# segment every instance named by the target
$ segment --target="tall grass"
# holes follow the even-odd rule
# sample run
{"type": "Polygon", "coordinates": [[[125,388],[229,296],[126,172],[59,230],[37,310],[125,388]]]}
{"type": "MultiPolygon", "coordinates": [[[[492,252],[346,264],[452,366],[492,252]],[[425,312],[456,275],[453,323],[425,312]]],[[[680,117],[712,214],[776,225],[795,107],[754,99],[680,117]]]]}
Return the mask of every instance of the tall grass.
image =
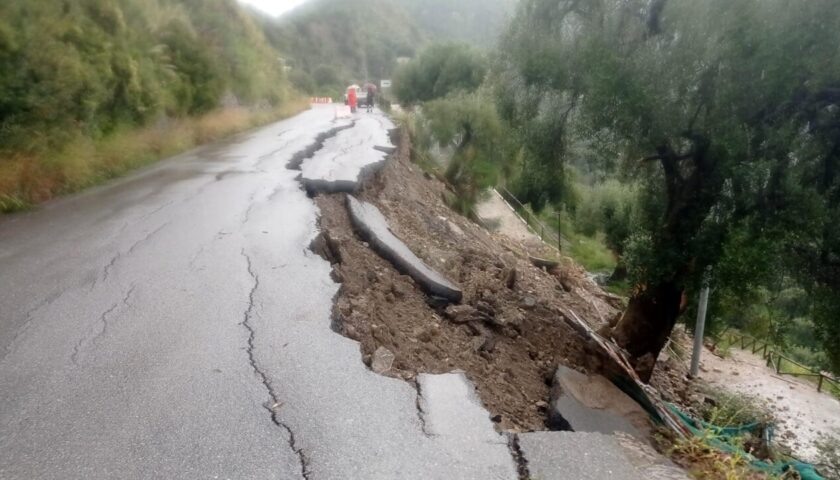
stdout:
{"type": "Polygon", "coordinates": [[[293,115],[308,107],[307,100],[300,99],[288,102],[275,109],[265,110],[253,110],[245,108],[227,108],[214,111],[201,116],[162,120],[156,124],[138,128],[125,128],[101,139],[94,140],[80,135],[57,151],[40,154],[6,154],[5,158],[0,157],[0,212],[7,213],[26,209],[60,195],[75,192],[125,174],[130,171],[202,144],[220,140],[231,135],[293,115]]]}
{"type": "Polygon", "coordinates": [[[606,243],[605,234],[601,231],[595,230],[588,234],[582,232],[573,216],[563,208],[558,218],[557,213],[546,210],[540,213],[537,217],[545,224],[555,229],[560,221],[560,230],[564,238],[564,253],[574,260],[588,271],[593,273],[612,272],[616,267],[618,260],[614,252],[610,250],[606,243]]]}

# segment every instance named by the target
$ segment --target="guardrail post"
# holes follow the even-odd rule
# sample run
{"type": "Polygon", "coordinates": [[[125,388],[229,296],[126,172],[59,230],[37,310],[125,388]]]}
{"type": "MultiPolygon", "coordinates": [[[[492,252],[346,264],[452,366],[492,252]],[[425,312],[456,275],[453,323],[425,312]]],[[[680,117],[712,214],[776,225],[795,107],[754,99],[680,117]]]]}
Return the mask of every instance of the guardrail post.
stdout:
{"type": "Polygon", "coordinates": [[[711,268],[707,266],[706,274],[704,280],[704,285],[700,295],[698,312],[694,332],[694,346],[690,370],[690,377],[693,378],[699,374],[699,369],[700,359],[703,347],[704,334],[708,304],[710,292],[710,288],[709,284],[710,278],[711,268]]]}

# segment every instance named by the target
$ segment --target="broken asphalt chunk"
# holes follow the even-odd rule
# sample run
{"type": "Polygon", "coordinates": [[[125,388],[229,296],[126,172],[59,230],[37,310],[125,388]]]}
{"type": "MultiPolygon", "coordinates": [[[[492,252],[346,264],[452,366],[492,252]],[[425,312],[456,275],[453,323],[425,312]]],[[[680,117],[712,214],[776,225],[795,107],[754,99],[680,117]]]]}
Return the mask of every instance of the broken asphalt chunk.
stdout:
{"type": "Polygon", "coordinates": [[[374,205],[357,200],[353,196],[347,195],[347,206],[350,217],[355,227],[363,238],[368,241],[373,249],[384,258],[392,263],[397,270],[410,276],[430,295],[443,298],[454,303],[461,302],[462,296],[462,290],[426,264],[419,258],[399,239],[392,233],[384,216],[374,205]]]}

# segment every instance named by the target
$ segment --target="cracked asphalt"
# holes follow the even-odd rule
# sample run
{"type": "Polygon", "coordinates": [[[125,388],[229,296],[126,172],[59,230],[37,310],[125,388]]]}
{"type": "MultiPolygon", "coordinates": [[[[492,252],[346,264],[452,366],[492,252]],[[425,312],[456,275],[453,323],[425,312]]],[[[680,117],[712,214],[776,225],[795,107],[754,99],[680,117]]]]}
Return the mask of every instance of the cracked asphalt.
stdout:
{"type": "Polygon", "coordinates": [[[181,155],[107,185],[45,205],[36,211],[0,221],[0,479],[210,478],[304,479],[490,479],[517,478],[506,440],[488,428],[424,431],[423,423],[439,426],[439,417],[490,424],[485,412],[454,379],[428,384],[442,403],[420,397],[412,385],[371,373],[361,362],[358,344],[331,332],[330,312],[338,286],[330,278],[330,266],[306,248],[316,233],[317,209],[296,178],[301,173],[287,168],[331,145],[326,140],[348,126],[334,123],[332,108],[321,107],[226,142],[181,155]]]}

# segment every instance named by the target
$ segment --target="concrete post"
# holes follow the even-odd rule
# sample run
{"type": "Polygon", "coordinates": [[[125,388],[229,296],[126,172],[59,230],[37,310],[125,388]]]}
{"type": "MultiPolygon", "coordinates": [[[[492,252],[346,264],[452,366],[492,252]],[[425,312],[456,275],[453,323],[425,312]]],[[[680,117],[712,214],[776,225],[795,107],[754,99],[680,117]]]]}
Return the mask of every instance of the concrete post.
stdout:
{"type": "Polygon", "coordinates": [[[700,297],[698,312],[694,333],[694,347],[690,371],[690,377],[695,378],[699,373],[700,359],[703,347],[704,333],[708,303],[710,292],[708,270],[700,297]]]}

